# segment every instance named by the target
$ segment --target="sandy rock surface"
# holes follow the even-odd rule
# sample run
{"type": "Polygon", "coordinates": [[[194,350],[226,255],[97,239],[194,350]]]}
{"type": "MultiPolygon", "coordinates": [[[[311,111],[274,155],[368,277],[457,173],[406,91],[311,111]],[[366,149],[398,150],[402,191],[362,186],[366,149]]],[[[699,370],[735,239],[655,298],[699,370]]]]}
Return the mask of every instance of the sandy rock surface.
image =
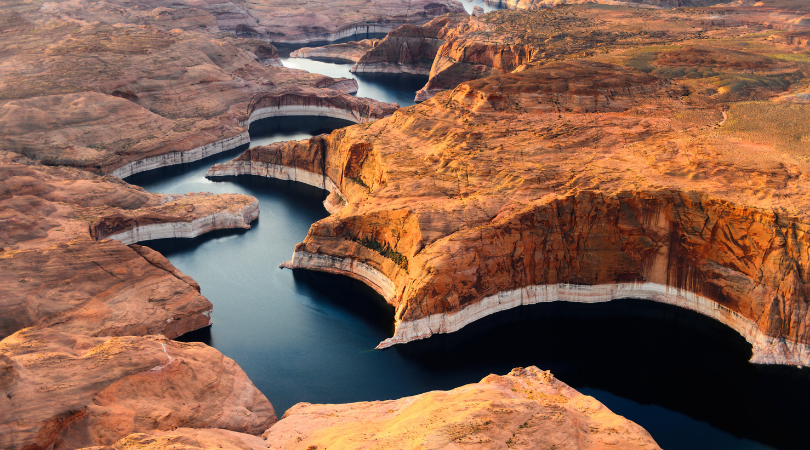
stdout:
{"type": "Polygon", "coordinates": [[[85,447],[84,450],[163,450],[167,449],[178,450],[221,449],[256,450],[266,449],[265,442],[261,437],[219,429],[206,429],[178,428],[172,430],[148,434],[144,433],[134,433],[109,446],[101,446],[85,447]]]}
{"type": "Polygon", "coordinates": [[[479,449],[513,448],[520,449],[554,448],[559,449],[659,449],[658,445],[642,427],[613,413],[593,397],[583,395],[555,378],[550,372],[529,367],[515,369],[506,376],[489,375],[479,383],[464,386],[448,391],[436,391],[396,400],[333,405],[319,405],[300,403],[286,412],[283,418],[263,435],[270,449],[316,448],[323,449],[354,448],[358,449],[405,448],[443,449],[461,447],[479,449]]]}
{"type": "Polygon", "coordinates": [[[178,427],[219,428],[243,433],[260,434],[277,420],[271,405],[233,361],[204,344],[174,342],[160,336],[136,337],[132,336],[97,338],[46,330],[23,330],[0,342],[2,372],[0,420],[0,445],[4,448],[75,448],[98,445],[109,445],[132,433],[171,430],[178,427]]]}

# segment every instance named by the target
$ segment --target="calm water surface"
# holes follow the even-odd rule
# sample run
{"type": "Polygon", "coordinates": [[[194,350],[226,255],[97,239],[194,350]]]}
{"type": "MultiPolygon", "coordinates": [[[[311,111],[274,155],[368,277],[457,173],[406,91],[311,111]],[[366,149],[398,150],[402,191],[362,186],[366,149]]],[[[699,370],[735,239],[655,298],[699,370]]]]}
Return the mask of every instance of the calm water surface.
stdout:
{"type": "MultiPolygon", "coordinates": [[[[809,448],[803,429],[810,420],[810,370],[749,365],[750,347],[734,332],[703,316],[673,307],[644,301],[625,300],[598,305],[557,303],[520,308],[488,317],[458,332],[382,351],[373,348],[393,332],[393,310],[374,291],[353,280],[333,275],[281,269],[277,265],[290,259],[295,244],[303,240],[311,223],[328,216],[323,207],[324,191],[293,182],[247,177],[210,181],[203,176],[210,165],[236,157],[241,149],[196,163],[147,172],[126,179],[152,192],[169,193],[208,192],[250,194],[260,199],[261,216],[250,231],[219,231],[195,239],[150,241],[145,243],[166,255],[175,266],[195,279],[214,306],[213,327],[185,336],[185,340],[202,340],[236,361],[281,414],[296,402],[336,403],[389,399],[476,382],[490,373],[506,374],[512,367],[533,365],[552,370],[557,377],[646,428],[664,449],[790,449],[809,448]]],[[[331,118],[272,118],[251,129],[252,145],[307,137],[347,124],[331,118]]],[[[386,100],[414,94],[410,84],[378,89],[376,98],[386,100]]],[[[361,92],[377,89],[360,80],[361,92]]],[[[320,67],[329,75],[344,68],[320,67]]],[[[305,60],[301,67],[316,67],[305,60]]]]}

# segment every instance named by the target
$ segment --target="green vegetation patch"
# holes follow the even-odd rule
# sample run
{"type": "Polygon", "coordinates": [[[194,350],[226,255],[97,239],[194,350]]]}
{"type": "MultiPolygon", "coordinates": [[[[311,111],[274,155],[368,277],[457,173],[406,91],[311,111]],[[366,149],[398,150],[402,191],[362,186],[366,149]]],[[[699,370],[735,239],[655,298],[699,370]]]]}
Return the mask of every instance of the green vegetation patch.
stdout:
{"type": "Polygon", "coordinates": [[[390,247],[386,244],[382,244],[371,237],[366,237],[361,240],[360,243],[367,248],[375,251],[385,257],[393,261],[405,270],[408,271],[408,258],[390,247]]]}
{"type": "Polygon", "coordinates": [[[759,101],[755,102],[744,102],[733,104],[728,113],[728,121],[720,128],[721,133],[733,133],[744,139],[755,143],[775,146],[778,150],[787,151],[795,156],[806,160],[810,158],[810,122],[805,118],[810,117],[810,104],[804,103],[774,102],[759,101]]]}

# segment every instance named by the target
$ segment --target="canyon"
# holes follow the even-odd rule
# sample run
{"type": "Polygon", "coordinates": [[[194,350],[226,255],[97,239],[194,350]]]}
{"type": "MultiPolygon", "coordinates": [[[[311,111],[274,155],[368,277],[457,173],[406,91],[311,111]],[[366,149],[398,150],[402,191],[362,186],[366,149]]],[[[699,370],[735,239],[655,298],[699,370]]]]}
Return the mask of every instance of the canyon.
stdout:
{"type": "Polygon", "coordinates": [[[805,10],[772,3],[700,8],[715,2],[647,2],[664,10],[592,5],[554,7],[548,2],[507,2],[509,10],[467,16],[457,1],[310,2],[305,7],[285,1],[177,2],[46,2],[35,0],[0,7],[0,133],[4,144],[0,151],[0,393],[0,445],[4,448],[302,448],[400,446],[496,448],[660,448],[642,427],[534,366],[485,378],[479,383],[392,400],[339,404],[298,403],[279,420],[272,404],[236,362],[206,344],[174,340],[211,325],[213,306],[196,282],[144,242],[250,230],[259,218],[259,200],[251,195],[224,193],[156,194],[123,179],[244,149],[244,153],[207,171],[209,179],[260,177],[297,181],[330,192],[323,203],[330,216],[315,222],[284,267],[344,275],[369,285],[394,308],[395,329],[378,350],[457,331],[498,311],[552,302],[598,303],[629,298],[665,303],[706,315],[736,331],[751,345],[753,364],[810,365],[808,325],[807,149],[808,69],[805,10]],[[428,74],[430,79],[410,108],[356,96],[358,82],[283,67],[276,44],[325,41],[384,32],[386,38],[297,50],[295,55],[356,61],[353,72],[428,74]],[[356,124],[306,139],[250,148],[251,129],[270,119],[291,116],[336,118],[356,124]]]}
{"type": "MultiPolygon", "coordinates": [[[[805,236],[805,196],[800,186],[806,176],[804,136],[782,132],[807,105],[780,101],[783,94],[807,86],[802,66],[750,52],[728,50],[731,37],[719,26],[713,41],[688,40],[688,24],[662,32],[668,21],[660,20],[639,33],[618,33],[622,39],[600,39],[545,50],[539,60],[492,59],[489,52],[464,53],[485,61],[500,61],[500,69],[509,72],[465,82],[423,104],[398,111],[389,118],[336,131],[327,137],[255,148],[230,163],[213,167],[209,173],[269,173],[280,165],[330,179],[347,205],[313,226],[285,267],[343,273],[368,283],[396,308],[397,332],[379,348],[453,331],[488,314],[516,306],[561,299],[589,302],[631,297],[671,303],[709,315],[739,331],[753,346],[752,362],[807,365],[810,357],[807,334],[805,236]],[[760,129],[754,136],[749,108],[779,110],[769,132],[760,129]],[[630,39],[650,46],[676,41],[678,45],[651,54],[628,50],[630,39]],[[504,158],[503,148],[519,149],[519,157],[504,158]],[[548,62],[572,52],[578,60],[548,62]],[[752,80],[740,74],[753,67],[759,74],[752,80]],[[595,55],[586,50],[595,45],[610,46],[595,55]]],[[[552,28],[559,24],[596,23],[595,12],[572,9],[521,13],[502,11],[469,20],[486,36],[520,28],[522,20],[552,28]]],[[[613,16],[600,11],[599,23],[629,24],[627,17],[645,18],[651,12],[618,10],[613,16]]],[[[439,51],[433,69],[446,57],[439,51]]],[[[530,54],[506,50],[508,55],[530,54]]]]}

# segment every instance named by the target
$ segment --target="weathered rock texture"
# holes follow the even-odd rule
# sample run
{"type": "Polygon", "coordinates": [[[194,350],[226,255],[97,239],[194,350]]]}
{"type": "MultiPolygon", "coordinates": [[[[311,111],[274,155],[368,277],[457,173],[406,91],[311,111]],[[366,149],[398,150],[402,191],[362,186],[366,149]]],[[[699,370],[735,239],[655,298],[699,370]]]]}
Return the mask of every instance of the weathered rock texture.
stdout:
{"type": "Polygon", "coordinates": [[[161,334],[172,338],[210,324],[211,303],[199,294],[199,285],[172,266],[162,255],[147,248],[104,239],[111,237],[132,243],[138,240],[160,237],[189,237],[212,229],[249,227],[248,223],[258,215],[257,201],[253,197],[242,195],[204,195],[170,196],[151,194],[113,178],[96,176],[78,169],[47,167],[5,152],[0,159],[0,208],[3,224],[0,234],[0,304],[4,313],[0,322],[0,336],[4,337],[22,328],[32,326],[54,328],[70,333],[95,336],[161,334]],[[156,228],[173,232],[149,231],[156,228]]]}
{"type": "MultiPolygon", "coordinates": [[[[342,273],[366,281],[396,307],[397,332],[383,346],[455,330],[476,319],[507,308],[543,301],[563,300],[589,302],[625,297],[646,298],[686,307],[718,319],[741,333],[753,346],[755,363],[810,364],[808,301],[807,229],[810,200],[803,187],[809,169],[806,162],[810,129],[796,120],[808,112],[806,104],[774,101],[807,85],[801,64],[762,56],[773,48],[754,35],[746,51],[728,49],[741,41],[719,29],[716,38],[681,41],[667,47],[642,47],[614,53],[580,54],[580,61],[557,62],[464,83],[426,103],[397,111],[392,117],[299,142],[259,148],[215,170],[272,165],[292,167],[330,178],[348,205],[313,226],[287,266],[342,273]]],[[[621,11],[617,14],[643,17],[656,11],[621,11]]]]}
{"type": "Polygon", "coordinates": [[[364,123],[390,116],[400,105],[393,103],[385,103],[370,99],[359,98],[347,95],[343,92],[330,89],[316,89],[295,87],[270,94],[254,98],[248,108],[250,112],[246,125],[265,118],[280,116],[324,116],[342,119],[357,123],[364,123]]]}
{"type": "MultiPolygon", "coordinates": [[[[336,79],[277,66],[278,53],[272,45],[249,39],[238,39],[228,35],[161,26],[136,15],[118,18],[124,22],[109,22],[115,15],[100,22],[80,22],[76,16],[91,5],[80,2],[69,12],[51,6],[12,12],[2,11],[0,45],[7,49],[0,57],[0,137],[5,142],[4,150],[14,151],[51,165],[68,165],[122,177],[153,168],[192,161],[246,144],[249,137],[243,124],[249,120],[251,101],[304,85],[314,97],[344,95],[347,103],[361,104],[364,100],[347,95],[357,90],[356,81],[347,79],[336,79]]],[[[121,10],[138,9],[136,3],[121,10]]]]}
{"type": "Polygon", "coordinates": [[[469,17],[465,14],[450,14],[434,19],[422,26],[406,25],[390,32],[386,37],[359,59],[351,71],[356,72],[408,73],[425,75],[429,75],[432,64],[438,50],[445,42],[445,35],[457,25],[469,17]]]}
{"type": "Polygon", "coordinates": [[[76,448],[97,445],[109,445],[130,434],[171,430],[178,427],[214,428],[259,435],[277,420],[273,407],[233,361],[204,344],[174,342],[161,336],[97,338],[64,333],[53,330],[24,330],[4,339],[0,344],[0,404],[0,448],[76,448]]]}
{"type": "Polygon", "coordinates": [[[286,412],[283,418],[264,434],[268,448],[279,450],[307,448],[410,448],[441,449],[459,447],[478,449],[512,448],[519,449],[553,448],[558,449],[659,449],[658,445],[642,427],[613,413],[593,397],[583,395],[555,378],[550,372],[529,367],[515,369],[506,376],[489,375],[479,383],[463,386],[450,391],[436,391],[396,400],[335,405],[318,405],[299,403],[286,412]]]}
{"type": "Polygon", "coordinates": [[[264,441],[261,437],[248,434],[219,429],[206,429],[179,428],[171,430],[154,433],[134,433],[109,446],[101,446],[85,447],[86,450],[163,450],[167,449],[178,450],[223,449],[254,450],[267,448],[264,441]]]}
{"type": "Polygon", "coordinates": [[[295,58],[325,59],[332,60],[340,60],[356,62],[364,55],[375,47],[381,41],[378,39],[365,39],[358,41],[354,41],[346,43],[333,44],[320,47],[306,47],[293,51],[289,56],[295,58]]]}
{"type": "Polygon", "coordinates": [[[420,24],[448,12],[464,12],[463,6],[455,0],[382,0],[371,2],[360,0],[314,0],[304,4],[291,0],[200,0],[181,2],[173,0],[113,0],[98,2],[80,0],[47,2],[39,0],[25,4],[30,8],[53,17],[83,23],[97,22],[110,25],[122,23],[146,24],[166,30],[181,29],[186,31],[227,32],[242,38],[288,43],[303,43],[315,41],[330,41],[366,33],[386,33],[404,24],[420,24]]]}
{"type": "Polygon", "coordinates": [[[452,89],[461,82],[514,71],[555,60],[592,55],[595,51],[661,44],[697,35],[699,22],[689,14],[673,13],[667,15],[641,11],[607,12],[586,8],[556,8],[551,10],[531,11],[497,11],[462,22],[453,29],[443,31],[445,42],[438,50],[429,72],[430,78],[426,86],[416,93],[416,101],[423,101],[443,90],[452,89]],[[643,22],[645,26],[640,27],[638,22],[643,22]]]}

